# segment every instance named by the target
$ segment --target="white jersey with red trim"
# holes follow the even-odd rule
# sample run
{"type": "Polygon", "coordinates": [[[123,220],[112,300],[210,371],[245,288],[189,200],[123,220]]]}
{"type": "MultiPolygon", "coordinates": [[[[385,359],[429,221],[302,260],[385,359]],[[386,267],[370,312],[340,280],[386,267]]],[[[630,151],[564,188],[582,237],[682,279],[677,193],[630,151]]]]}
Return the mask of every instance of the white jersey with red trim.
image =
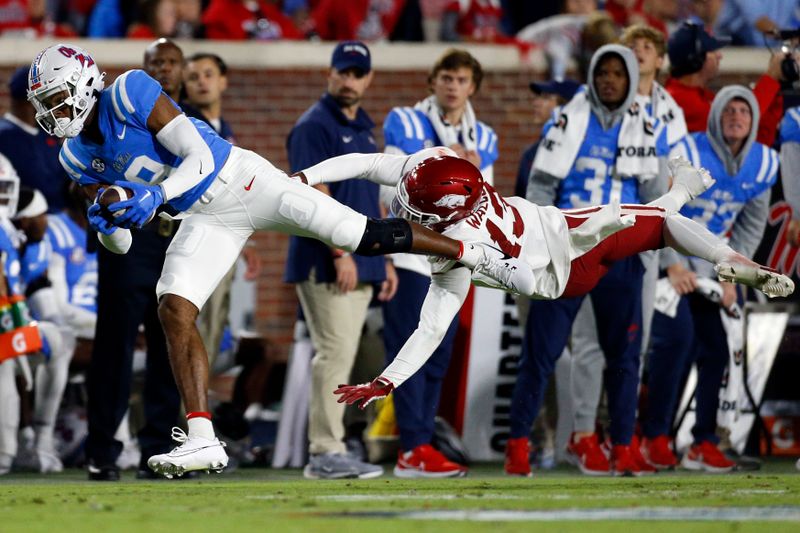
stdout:
{"type": "MultiPolygon", "coordinates": [[[[583,224],[570,230],[563,212],[554,206],[541,207],[518,197],[505,198],[485,183],[484,190],[474,214],[453,224],[443,232],[446,236],[465,242],[479,242],[495,246],[511,256],[516,256],[530,265],[535,277],[534,292],[525,296],[540,299],[556,299],[563,293],[570,275],[571,261],[587,252],[608,236],[633,223],[634,216],[621,213],[619,203],[588,209],[567,211],[571,216],[587,218],[583,224]]],[[[432,282],[421,309],[419,325],[392,362],[381,375],[397,387],[420,368],[440,343],[451,321],[463,304],[473,280],[470,270],[451,260],[432,259],[432,282]]],[[[425,158],[439,155],[444,148],[432,148],[410,156],[387,154],[348,154],[324,161],[303,171],[307,184],[312,185],[354,178],[368,179],[380,184],[394,186],[400,181],[406,170],[425,158]]]]}
{"type": "MultiPolygon", "coordinates": [[[[455,223],[442,233],[448,237],[466,242],[479,242],[492,245],[510,256],[518,257],[531,267],[535,278],[535,290],[531,297],[539,299],[555,299],[563,293],[569,276],[571,256],[567,224],[561,210],[553,206],[546,207],[538,206],[524,199],[516,197],[504,198],[488,184],[484,184],[484,189],[474,214],[455,223]]],[[[454,261],[440,258],[431,258],[433,274],[443,274],[458,264],[454,261]]]]}

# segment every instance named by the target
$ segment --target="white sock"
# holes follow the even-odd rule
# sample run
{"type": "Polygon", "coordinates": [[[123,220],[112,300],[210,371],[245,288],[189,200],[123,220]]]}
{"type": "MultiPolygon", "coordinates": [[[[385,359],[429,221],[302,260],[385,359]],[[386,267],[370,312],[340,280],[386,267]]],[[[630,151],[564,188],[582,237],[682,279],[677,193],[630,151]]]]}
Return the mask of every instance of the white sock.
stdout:
{"type": "Polygon", "coordinates": [[[678,212],[691,198],[691,196],[684,185],[676,184],[665,194],[647,204],[649,206],[655,206],[664,208],[670,213],[678,212]]]}
{"type": "Polygon", "coordinates": [[[188,428],[188,437],[199,437],[212,440],[216,438],[212,423],[210,419],[203,417],[194,417],[187,420],[188,428]]]}
{"type": "Polygon", "coordinates": [[[666,244],[684,255],[700,257],[714,264],[718,263],[736,254],[736,252],[706,228],[698,223],[679,214],[674,214],[666,217],[664,235],[666,244]]]}

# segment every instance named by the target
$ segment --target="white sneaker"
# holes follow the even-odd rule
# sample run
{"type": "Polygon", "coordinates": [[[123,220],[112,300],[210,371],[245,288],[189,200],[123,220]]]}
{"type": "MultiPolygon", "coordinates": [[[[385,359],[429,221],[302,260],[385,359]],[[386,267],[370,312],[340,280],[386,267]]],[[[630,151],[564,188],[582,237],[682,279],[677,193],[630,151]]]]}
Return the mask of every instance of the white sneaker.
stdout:
{"type": "Polygon", "coordinates": [[[207,439],[200,437],[189,437],[181,428],[176,427],[172,428],[172,439],[181,444],[167,454],[161,454],[150,457],[147,464],[151,470],[168,478],[181,475],[186,472],[203,470],[221,473],[228,463],[228,457],[224,450],[224,444],[217,439],[207,439]]]}
{"type": "Polygon", "coordinates": [[[686,158],[681,156],[672,158],[667,162],[672,176],[672,187],[680,186],[684,188],[692,200],[711,187],[716,181],[705,168],[697,168],[690,163],[686,158]]]}
{"type": "Polygon", "coordinates": [[[770,297],[786,297],[794,292],[795,284],[789,277],[766,267],[758,265],[747,265],[739,263],[721,262],[714,267],[720,281],[733,282],[753,287],[770,297]]]}
{"type": "Polygon", "coordinates": [[[59,457],[53,452],[45,450],[37,450],[36,453],[38,458],[39,468],[39,472],[44,474],[53,473],[58,473],[63,471],[63,464],[59,457]]]}
{"type": "Polygon", "coordinates": [[[482,257],[472,270],[471,279],[475,284],[495,288],[530,297],[534,292],[534,285],[535,281],[531,267],[519,259],[510,256],[498,249],[484,243],[474,242],[465,244],[465,246],[473,246],[479,248],[482,252],[482,257]]]}
{"type": "Polygon", "coordinates": [[[11,472],[13,461],[14,463],[14,456],[4,453],[0,452],[0,475],[5,475],[11,472]]]}

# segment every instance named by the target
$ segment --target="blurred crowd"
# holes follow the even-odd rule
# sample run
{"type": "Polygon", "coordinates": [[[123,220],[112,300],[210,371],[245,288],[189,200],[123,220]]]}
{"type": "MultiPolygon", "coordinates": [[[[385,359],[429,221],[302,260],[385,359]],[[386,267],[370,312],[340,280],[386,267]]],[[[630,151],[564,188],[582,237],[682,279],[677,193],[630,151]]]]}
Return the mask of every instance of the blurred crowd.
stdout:
{"type": "Polygon", "coordinates": [[[643,22],[666,35],[687,17],[697,17],[715,34],[733,37],[734,44],[748,45],[775,44],[777,29],[797,27],[795,0],[773,1],[766,5],[755,0],[556,0],[549,2],[534,2],[526,0],[352,0],[345,2],[330,0],[0,0],[0,36],[38,36],[153,39],[158,37],[239,40],[319,39],[323,40],[410,41],[482,42],[548,46],[553,32],[562,32],[561,38],[569,38],[586,25],[599,24],[598,17],[619,28],[643,22]]]}

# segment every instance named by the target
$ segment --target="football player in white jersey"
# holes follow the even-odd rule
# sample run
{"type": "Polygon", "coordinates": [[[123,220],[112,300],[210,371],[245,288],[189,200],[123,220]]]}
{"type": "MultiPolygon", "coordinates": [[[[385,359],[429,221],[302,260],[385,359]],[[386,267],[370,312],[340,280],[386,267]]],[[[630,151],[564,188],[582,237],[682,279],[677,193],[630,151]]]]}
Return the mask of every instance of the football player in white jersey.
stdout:
{"type": "Polygon", "coordinates": [[[154,79],[141,70],[126,71],[105,90],[104,75],[86,50],[67,44],[56,44],[42,51],[31,64],[28,98],[37,110],[36,120],[47,133],[65,138],[59,158],[68,174],[91,194],[115,182],[133,192],[132,197],[108,206],[117,215],[109,222],[96,202],[88,211],[90,225],[98,232],[101,243],[112,252],[125,253],[131,245],[130,227],[140,227],[158,213],[184,220],[168,249],[162,274],[157,286],[160,319],[165,332],[172,369],[187,412],[188,435],[177,427],[172,434],[180,444],[174,451],[149,458],[148,467],[169,477],[193,470],[222,470],[229,460],[212,427],[207,398],[208,360],[196,326],[198,312],[255,230],[269,229],[315,238],[342,250],[369,255],[410,252],[448,257],[467,265],[477,276],[497,279],[503,286],[525,291],[533,279],[517,261],[482,243],[461,243],[402,219],[372,220],[291,178],[257,154],[232,145],[202,122],[185,116],[154,79]]]}
{"type": "MultiPolygon", "coordinates": [[[[714,181],[706,171],[697,169],[684,159],[670,161],[674,184],[669,192],[647,205],[626,205],[612,204],[582,209],[561,210],[552,206],[542,207],[517,197],[504,198],[485,182],[477,168],[447,148],[426,149],[410,156],[382,154],[352,154],[330,159],[297,174],[303,181],[311,185],[351,178],[364,178],[386,185],[396,185],[397,193],[393,208],[394,214],[420,223],[454,238],[488,243],[521,260],[534,276],[529,290],[519,293],[539,300],[583,295],[592,289],[614,261],[647,250],[669,246],[686,254],[702,258],[714,264],[720,278],[752,286],[770,296],[784,296],[794,291],[794,284],[789,278],[759,265],[740,255],[703,227],[677,213],[683,204],[705,191],[714,181]]],[[[421,367],[441,340],[452,318],[462,305],[471,283],[500,288],[496,282],[471,274],[451,260],[432,259],[434,276],[421,312],[420,324],[392,363],[372,383],[353,386],[344,385],[335,391],[343,402],[359,404],[362,408],[372,400],[387,395],[421,367]]]]}

